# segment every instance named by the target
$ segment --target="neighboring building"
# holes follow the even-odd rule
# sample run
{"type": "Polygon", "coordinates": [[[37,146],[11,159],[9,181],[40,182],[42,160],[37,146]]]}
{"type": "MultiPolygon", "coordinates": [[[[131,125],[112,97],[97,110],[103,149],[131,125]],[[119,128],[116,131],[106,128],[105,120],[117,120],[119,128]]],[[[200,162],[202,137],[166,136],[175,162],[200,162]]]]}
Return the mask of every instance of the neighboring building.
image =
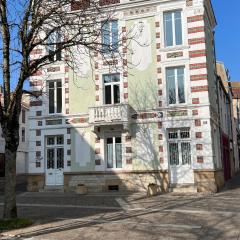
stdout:
{"type": "Polygon", "coordinates": [[[237,135],[238,141],[239,155],[240,157],[240,101],[240,82],[231,82],[231,87],[233,94],[233,112],[235,120],[237,127],[237,135]]]}
{"type": "MultiPolygon", "coordinates": [[[[157,184],[162,191],[174,190],[191,191],[215,191],[224,185],[224,173],[222,164],[218,104],[216,65],[214,42],[214,30],[216,23],[211,1],[198,0],[130,1],[122,0],[118,1],[103,1],[103,3],[116,3],[116,11],[114,20],[108,23],[107,29],[112,29],[110,33],[103,33],[108,43],[117,44],[117,34],[123,38],[124,47],[118,47],[124,58],[117,61],[118,71],[110,71],[108,66],[99,54],[95,54],[94,71],[87,60],[79,63],[81,70],[77,72],[72,70],[62,59],[69,56],[57,55],[59,61],[37,72],[30,80],[31,90],[36,91],[41,89],[48,94],[39,99],[30,102],[30,133],[28,190],[37,191],[47,186],[62,186],[66,190],[74,190],[78,184],[85,184],[90,191],[101,191],[114,189],[139,191],[146,190],[150,183],[157,184]],[[124,37],[130,29],[138,31],[139,41],[145,48],[133,41],[128,48],[124,37]]],[[[47,49],[38,49],[31,54],[33,59],[44,53],[47,49]]]]}
{"type": "MultiPolygon", "coordinates": [[[[19,133],[20,138],[19,145],[17,152],[16,167],[16,171],[17,175],[21,174],[25,174],[27,173],[28,165],[28,124],[29,104],[29,97],[25,95],[23,97],[22,106],[22,110],[19,119],[20,126],[19,133]]],[[[5,173],[5,160],[4,156],[5,148],[5,141],[3,137],[2,136],[2,130],[0,126],[0,177],[4,177],[5,173]]],[[[2,93],[2,87],[1,89],[0,96],[2,93]]]]}
{"type": "Polygon", "coordinates": [[[233,94],[233,106],[234,116],[237,121],[239,130],[240,128],[240,82],[233,82],[232,80],[231,85],[231,86],[233,94]]]}
{"type": "Polygon", "coordinates": [[[239,157],[237,136],[238,134],[238,128],[237,123],[234,117],[233,102],[233,93],[231,88],[231,84],[229,75],[223,63],[219,62],[217,64],[217,73],[219,77],[218,92],[219,105],[220,129],[221,135],[222,157],[224,171],[225,181],[229,180],[233,176],[234,176],[237,171],[239,171],[239,157]]]}

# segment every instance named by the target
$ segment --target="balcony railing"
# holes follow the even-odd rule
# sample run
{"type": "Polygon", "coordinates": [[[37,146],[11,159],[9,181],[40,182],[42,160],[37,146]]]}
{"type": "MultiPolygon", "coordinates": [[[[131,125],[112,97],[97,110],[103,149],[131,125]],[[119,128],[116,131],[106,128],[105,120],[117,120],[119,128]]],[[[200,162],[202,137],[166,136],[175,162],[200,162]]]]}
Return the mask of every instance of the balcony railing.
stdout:
{"type": "Polygon", "coordinates": [[[104,125],[123,124],[128,122],[130,117],[130,106],[127,104],[118,104],[114,105],[106,105],[93,107],[89,108],[89,120],[90,124],[92,124],[96,126],[104,125]]]}

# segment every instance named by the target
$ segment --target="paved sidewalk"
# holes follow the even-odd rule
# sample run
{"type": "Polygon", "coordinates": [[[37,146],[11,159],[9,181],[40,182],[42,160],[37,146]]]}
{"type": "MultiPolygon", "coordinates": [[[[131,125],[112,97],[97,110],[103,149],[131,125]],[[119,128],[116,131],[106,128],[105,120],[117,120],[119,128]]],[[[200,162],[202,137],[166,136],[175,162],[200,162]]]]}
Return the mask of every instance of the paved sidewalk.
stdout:
{"type": "MultiPolygon", "coordinates": [[[[240,176],[238,176],[221,192],[217,194],[168,194],[147,198],[143,195],[139,194],[126,195],[122,194],[91,194],[83,196],[71,193],[20,193],[17,198],[20,217],[32,218],[35,222],[34,226],[20,230],[4,232],[0,239],[17,239],[22,240],[26,239],[39,240],[59,240],[63,239],[74,240],[100,240],[121,239],[125,240],[130,239],[142,240],[169,239],[213,239],[236,240],[240,239],[240,176]]],[[[2,214],[2,195],[0,198],[0,214],[2,214]]]]}

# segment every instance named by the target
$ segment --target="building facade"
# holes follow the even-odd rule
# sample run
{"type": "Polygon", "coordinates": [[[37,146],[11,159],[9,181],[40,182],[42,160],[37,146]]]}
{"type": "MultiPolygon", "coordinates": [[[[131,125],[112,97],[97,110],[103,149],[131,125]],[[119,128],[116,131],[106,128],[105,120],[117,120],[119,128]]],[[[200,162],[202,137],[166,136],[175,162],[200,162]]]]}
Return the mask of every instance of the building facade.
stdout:
{"type": "MultiPolygon", "coordinates": [[[[95,52],[93,60],[79,61],[79,70],[75,71],[67,65],[67,55],[59,56],[59,61],[37,72],[30,80],[31,91],[43,90],[47,94],[38,99],[32,99],[30,103],[29,131],[30,132],[28,190],[37,191],[47,186],[61,186],[66,190],[73,190],[80,184],[86,185],[89,191],[102,191],[114,189],[137,191],[146,190],[151,183],[156,184],[160,191],[176,190],[189,191],[217,191],[224,183],[224,174],[221,156],[219,121],[215,50],[213,33],[216,23],[211,1],[197,0],[187,0],[135,1],[120,0],[116,1],[102,1],[102,5],[109,6],[114,4],[115,11],[113,19],[103,27],[112,31],[103,32],[103,41],[116,47],[123,57],[114,60],[115,68],[110,68],[111,60],[95,52]],[[129,43],[126,39],[129,32],[133,32],[138,39],[129,43]],[[118,46],[116,39],[120,39],[122,44],[118,46]]],[[[42,48],[33,50],[32,59],[44,54],[47,49],[42,48]]]]}
{"type": "MultiPolygon", "coordinates": [[[[17,153],[16,166],[16,171],[17,175],[26,174],[28,170],[28,140],[29,142],[28,135],[28,124],[29,104],[29,100],[28,96],[24,95],[23,94],[22,109],[19,119],[20,128],[19,131],[19,137],[20,137],[19,141],[19,145],[17,153]]],[[[5,159],[4,155],[5,151],[5,141],[2,135],[2,130],[0,126],[0,177],[4,177],[5,175],[5,159]]],[[[2,89],[0,92],[0,97],[2,93],[2,89]]]]}
{"type": "Polygon", "coordinates": [[[218,97],[219,105],[218,103],[219,109],[219,124],[221,136],[220,140],[222,148],[222,159],[224,174],[225,181],[229,180],[235,173],[239,171],[239,152],[238,139],[237,141],[238,135],[238,127],[237,122],[234,115],[234,102],[233,93],[231,85],[230,78],[228,71],[222,62],[217,62],[217,73],[219,81],[218,82],[218,97]]]}

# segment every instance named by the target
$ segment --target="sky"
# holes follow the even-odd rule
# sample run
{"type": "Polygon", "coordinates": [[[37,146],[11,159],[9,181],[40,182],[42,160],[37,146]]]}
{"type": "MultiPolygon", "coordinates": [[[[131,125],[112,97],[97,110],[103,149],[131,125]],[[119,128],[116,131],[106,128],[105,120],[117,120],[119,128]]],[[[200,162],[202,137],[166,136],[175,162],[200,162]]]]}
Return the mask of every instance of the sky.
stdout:
{"type": "Polygon", "coordinates": [[[240,81],[240,0],[212,0],[212,2],[214,9],[218,25],[215,30],[215,37],[217,60],[225,63],[225,67],[229,69],[232,82],[233,81],[240,81]]]}

